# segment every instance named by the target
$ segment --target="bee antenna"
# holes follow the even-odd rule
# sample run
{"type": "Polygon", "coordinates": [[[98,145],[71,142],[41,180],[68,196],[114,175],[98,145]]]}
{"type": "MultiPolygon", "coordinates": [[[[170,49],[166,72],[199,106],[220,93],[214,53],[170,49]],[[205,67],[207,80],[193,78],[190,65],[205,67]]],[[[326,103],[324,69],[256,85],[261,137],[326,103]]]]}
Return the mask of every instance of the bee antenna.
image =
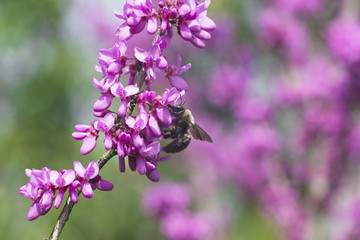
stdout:
{"type": "Polygon", "coordinates": [[[180,95],[181,103],[179,104],[183,106],[186,102],[186,100],[184,101],[183,102],[182,95],[180,95]]]}

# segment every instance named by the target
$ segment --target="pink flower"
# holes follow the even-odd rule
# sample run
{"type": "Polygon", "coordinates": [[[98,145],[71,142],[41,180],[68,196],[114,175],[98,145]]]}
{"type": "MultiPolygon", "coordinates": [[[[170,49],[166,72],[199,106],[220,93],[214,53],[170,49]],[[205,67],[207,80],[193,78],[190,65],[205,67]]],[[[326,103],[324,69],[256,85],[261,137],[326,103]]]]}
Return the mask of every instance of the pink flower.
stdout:
{"type": "Polygon", "coordinates": [[[132,96],[138,93],[139,92],[139,88],[138,87],[133,85],[129,85],[125,87],[119,82],[116,83],[111,86],[111,93],[116,97],[120,98],[122,101],[118,109],[118,116],[122,117],[123,116],[126,114],[127,109],[127,105],[130,99],[130,96],[132,96]]]}
{"type": "Polygon", "coordinates": [[[360,22],[352,20],[342,19],[337,19],[330,23],[326,30],[325,36],[327,41],[328,47],[333,56],[338,59],[342,61],[346,64],[354,64],[360,62],[360,22]]]}
{"type": "Polygon", "coordinates": [[[114,125],[115,121],[115,118],[113,114],[111,113],[107,113],[103,119],[99,119],[95,122],[94,126],[96,130],[103,132],[105,135],[104,142],[104,146],[106,150],[109,150],[113,148],[113,143],[112,139],[113,133],[112,129],[114,125]]]}
{"type": "Polygon", "coordinates": [[[117,10],[114,15],[121,19],[125,20],[125,23],[121,25],[117,31],[118,36],[121,40],[125,40],[131,38],[133,34],[136,34],[142,31],[147,24],[147,32],[150,34],[154,34],[157,29],[157,24],[158,14],[155,8],[153,8],[152,0],[126,0],[125,6],[122,14],[117,10]]]}
{"type": "Polygon", "coordinates": [[[178,90],[180,91],[183,90],[187,91],[188,90],[188,86],[186,82],[180,75],[181,74],[187,71],[191,68],[191,63],[189,63],[183,66],[181,66],[182,62],[182,59],[180,55],[178,55],[177,58],[177,66],[173,65],[174,64],[169,65],[167,69],[166,70],[166,74],[165,76],[170,80],[170,84],[178,90]]]}
{"type": "Polygon", "coordinates": [[[77,140],[83,140],[83,143],[80,149],[80,153],[84,155],[88,154],[89,153],[94,149],[96,145],[96,141],[98,137],[98,130],[95,129],[94,124],[96,122],[95,120],[90,124],[92,125],[75,125],[76,132],[72,133],[72,137],[77,140]]]}
{"type": "Polygon", "coordinates": [[[82,194],[87,198],[92,198],[94,195],[94,193],[90,183],[89,184],[89,180],[93,179],[98,175],[99,171],[99,167],[98,163],[93,161],[89,163],[87,168],[85,169],[81,163],[82,162],[74,161],[74,168],[78,177],[78,179],[81,184],[82,194]]]}
{"type": "Polygon", "coordinates": [[[135,56],[139,61],[143,63],[144,67],[146,70],[148,78],[150,82],[154,80],[156,77],[155,72],[153,68],[155,66],[160,69],[165,69],[168,65],[167,61],[163,55],[162,56],[162,51],[166,49],[168,45],[170,40],[167,36],[158,37],[160,36],[158,36],[154,44],[151,48],[149,52],[146,51],[140,48],[135,47],[135,56]]]}
{"type": "Polygon", "coordinates": [[[59,172],[52,170],[50,172],[50,181],[52,185],[59,189],[59,192],[56,198],[54,203],[54,207],[57,209],[59,208],[62,202],[64,194],[67,188],[70,184],[72,184],[75,179],[76,175],[74,170],[70,169],[71,170],[64,170],[60,172],[59,172]]]}

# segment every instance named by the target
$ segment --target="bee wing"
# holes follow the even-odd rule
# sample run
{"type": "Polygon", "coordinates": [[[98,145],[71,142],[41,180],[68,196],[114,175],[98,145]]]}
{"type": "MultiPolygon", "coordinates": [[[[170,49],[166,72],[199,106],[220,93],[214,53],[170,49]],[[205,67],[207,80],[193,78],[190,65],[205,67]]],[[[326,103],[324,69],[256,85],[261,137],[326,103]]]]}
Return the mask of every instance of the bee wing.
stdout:
{"type": "Polygon", "coordinates": [[[209,135],[198,125],[195,123],[190,123],[190,127],[189,129],[191,134],[193,138],[203,141],[207,141],[211,143],[213,142],[213,141],[209,135]]]}

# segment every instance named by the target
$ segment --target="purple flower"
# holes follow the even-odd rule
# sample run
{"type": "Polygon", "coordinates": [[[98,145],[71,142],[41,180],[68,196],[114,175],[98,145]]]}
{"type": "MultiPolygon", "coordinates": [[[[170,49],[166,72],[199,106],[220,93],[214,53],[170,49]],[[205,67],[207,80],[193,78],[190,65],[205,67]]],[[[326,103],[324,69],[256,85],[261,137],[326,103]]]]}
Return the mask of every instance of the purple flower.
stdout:
{"type": "Polygon", "coordinates": [[[121,40],[125,40],[131,38],[132,35],[140,32],[144,29],[147,23],[147,32],[150,34],[154,34],[157,29],[157,24],[158,14],[155,8],[153,8],[152,0],[126,0],[126,1],[122,15],[118,10],[115,14],[118,18],[125,20],[126,22],[120,26],[117,32],[118,35],[121,40]]]}
{"type": "Polygon", "coordinates": [[[198,2],[192,1],[187,1],[182,5],[178,8],[179,17],[178,30],[181,36],[184,40],[191,41],[193,45],[200,48],[204,48],[205,44],[204,40],[208,40],[211,39],[211,34],[208,32],[215,29],[216,25],[207,15],[207,9],[210,4],[210,0],[205,0],[205,2],[197,1],[198,2]]]}
{"type": "Polygon", "coordinates": [[[74,161],[74,170],[75,170],[78,177],[78,179],[81,184],[81,190],[83,195],[87,198],[91,198],[95,195],[94,194],[91,184],[90,185],[89,180],[93,179],[97,176],[98,176],[99,171],[99,167],[98,163],[93,161],[89,163],[87,168],[85,169],[82,164],[78,161],[74,161]]]}
{"type": "Polygon", "coordinates": [[[211,75],[211,84],[210,84],[208,97],[209,101],[218,107],[222,107],[226,106],[230,104],[234,104],[237,100],[242,98],[245,90],[246,90],[247,83],[250,77],[248,71],[241,67],[237,67],[228,65],[224,66],[218,66],[215,71],[211,75]],[[219,80],[219,79],[221,79],[221,84],[219,80]]]}
{"type": "Polygon", "coordinates": [[[153,142],[146,146],[144,144],[143,146],[139,151],[142,157],[152,160],[154,159],[156,155],[160,152],[160,142],[153,142]]]}
{"type": "Polygon", "coordinates": [[[103,112],[107,110],[111,105],[113,97],[111,94],[107,93],[103,94],[102,95],[94,104],[94,106],[93,108],[95,112],[103,112]]]}
{"type": "Polygon", "coordinates": [[[134,118],[130,116],[126,116],[125,118],[126,124],[127,124],[129,128],[133,129],[135,132],[139,132],[146,127],[148,121],[148,117],[146,113],[140,112],[134,120],[134,118]]]}
{"type": "Polygon", "coordinates": [[[102,191],[109,191],[113,190],[113,186],[114,187],[112,183],[101,178],[101,176],[97,175],[99,176],[97,176],[93,179],[92,180],[92,186],[94,186],[98,189],[102,191]]]}
{"type": "Polygon", "coordinates": [[[324,0],[268,0],[274,3],[277,7],[282,8],[288,11],[298,13],[313,13],[317,12],[322,9],[322,8],[324,4],[324,0]]]}
{"type": "Polygon", "coordinates": [[[183,66],[181,66],[182,62],[182,59],[180,55],[178,55],[177,58],[177,66],[176,66],[172,64],[167,67],[165,76],[170,80],[170,84],[178,90],[180,91],[183,90],[187,91],[188,90],[188,86],[186,82],[180,75],[181,74],[189,70],[191,66],[191,63],[189,63],[183,66]]]}
{"type": "Polygon", "coordinates": [[[51,208],[54,194],[54,190],[52,187],[50,180],[50,173],[48,168],[44,167],[41,171],[33,169],[32,171],[27,171],[26,173],[30,179],[29,183],[24,186],[20,187],[20,193],[21,195],[30,199],[34,201],[34,202],[30,208],[27,217],[29,221],[34,220],[40,216],[45,215],[51,208]]]}
{"type": "Polygon", "coordinates": [[[160,148],[159,151],[157,151],[157,145],[156,147],[155,145],[154,152],[157,152],[157,153],[156,157],[152,160],[145,163],[146,165],[146,175],[150,181],[157,182],[160,180],[160,174],[157,168],[158,163],[165,162],[169,160],[170,159],[170,155],[162,156],[162,152],[160,148]]]}
{"type": "Polygon", "coordinates": [[[135,56],[139,61],[143,63],[144,67],[146,70],[148,78],[150,82],[154,80],[156,76],[153,68],[154,64],[160,69],[165,69],[168,65],[167,61],[161,52],[165,49],[166,49],[168,45],[170,40],[167,36],[158,37],[160,36],[158,36],[154,44],[151,48],[149,52],[146,51],[140,48],[135,47],[135,56]]]}
{"type": "Polygon", "coordinates": [[[308,223],[306,214],[305,210],[299,203],[299,197],[293,189],[288,186],[284,185],[275,185],[275,184],[266,189],[262,194],[262,202],[266,211],[274,216],[278,223],[280,225],[287,236],[288,239],[304,239],[306,232],[306,228],[308,223]]]}
{"type": "Polygon", "coordinates": [[[82,147],[81,145],[80,152],[81,154],[85,155],[89,153],[94,149],[96,145],[96,141],[98,137],[98,130],[95,129],[94,124],[96,122],[95,120],[90,124],[92,125],[75,125],[76,132],[72,133],[72,137],[77,140],[83,140],[82,147]]]}
{"type": "Polygon", "coordinates": [[[32,221],[36,219],[40,216],[42,216],[46,214],[51,208],[52,204],[52,196],[47,192],[43,194],[41,199],[37,199],[31,206],[28,212],[27,219],[30,221],[32,221]]]}
{"type": "Polygon", "coordinates": [[[156,96],[156,92],[147,90],[147,91],[144,92],[138,95],[137,104],[138,102],[139,109],[139,113],[147,113],[146,104],[154,101],[156,96]]]}
{"type": "Polygon", "coordinates": [[[288,11],[298,13],[313,13],[317,12],[322,9],[322,8],[324,4],[324,0],[269,0],[275,3],[277,7],[282,8],[288,11]]]}
{"type": "Polygon", "coordinates": [[[120,98],[122,101],[119,107],[118,112],[118,116],[122,117],[123,116],[126,114],[127,109],[127,105],[130,99],[130,96],[132,96],[138,93],[139,89],[138,87],[133,85],[129,85],[124,88],[122,84],[120,82],[116,82],[118,83],[113,84],[111,88],[111,93],[116,97],[120,98]]]}
{"type": "Polygon", "coordinates": [[[119,128],[116,133],[117,151],[117,152],[119,159],[119,168],[120,172],[125,172],[125,161],[124,157],[128,155],[130,153],[131,149],[131,135],[122,131],[119,128]]]}
{"type": "Polygon", "coordinates": [[[127,58],[125,54],[127,49],[127,46],[125,41],[121,41],[117,43],[115,43],[113,47],[109,49],[100,49],[99,52],[100,58],[99,56],[98,61],[100,66],[96,66],[95,69],[96,71],[108,76],[112,79],[117,75],[122,73],[122,68],[127,65],[126,64],[127,58]]]}
{"type": "Polygon", "coordinates": [[[211,220],[207,216],[199,214],[192,214],[188,212],[182,211],[174,211],[169,214],[161,219],[161,230],[164,235],[169,239],[174,240],[195,240],[208,239],[211,235],[213,227],[211,220]]]}
{"type": "Polygon", "coordinates": [[[333,56],[342,61],[346,64],[354,64],[360,62],[360,22],[358,21],[343,19],[337,19],[330,23],[326,31],[326,36],[328,47],[333,56]]]}
{"type": "Polygon", "coordinates": [[[192,197],[191,190],[188,185],[166,182],[164,182],[147,188],[143,196],[142,203],[142,207],[145,213],[150,216],[155,217],[165,216],[170,212],[175,211],[184,210],[190,206],[192,197]]]}
{"type": "Polygon", "coordinates": [[[262,11],[259,18],[260,31],[259,32],[259,38],[263,43],[269,47],[278,47],[292,60],[301,62],[305,58],[308,49],[309,41],[306,29],[304,25],[296,18],[294,16],[283,10],[278,8],[269,8],[262,11]]]}
{"type": "Polygon", "coordinates": [[[54,207],[57,209],[59,208],[62,202],[64,194],[67,188],[70,184],[72,184],[75,179],[76,175],[74,170],[70,169],[71,170],[64,170],[60,172],[59,172],[52,170],[50,172],[50,181],[52,185],[59,189],[59,192],[56,198],[54,203],[54,207]]]}
{"type": "Polygon", "coordinates": [[[116,82],[114,81],[118,81],[118,76],[112,77],[114,78],[108,78],[110,77],[103,76],[98,80],[95,78],[92,79],[92,82],[93,86],[97,88],[100,92],[100,93],[105,94],[109,91],[110,87],[116,82]]]}
{"type": "Polygon", "coordinates": [[[165,91],[162,96],[162,104],[166,106],[166,105],[170,104],[171,105],[177,105],[181,102],[182,98],[185,94],[185,91],[181,91],[179,94],[178,90],[174,87],[173,88],[169,90],[170,89],[165,88],[165,91]]]}
{"type": "Polygon", "coordinates": [[[113,139],[112,141],[113,133],[112,129],[113,127],[115,122],[115,118],[113,114],[111,113],[107,113],[103,119],[98,119],[94,124],[94,128],[99,131],[103,132],[105,135],[104,142],[104,146],[106,150],[109,150],[113,148],[113,139]]]}
{"type": "Polygon", "coordinates": [[[163,7],[161,11],[161,24],[160,28],[162,33],[166,32],[167,29],[171,28],[171,24],[169,23],[170,13],[169,8],[167,7],[163,7]]]}

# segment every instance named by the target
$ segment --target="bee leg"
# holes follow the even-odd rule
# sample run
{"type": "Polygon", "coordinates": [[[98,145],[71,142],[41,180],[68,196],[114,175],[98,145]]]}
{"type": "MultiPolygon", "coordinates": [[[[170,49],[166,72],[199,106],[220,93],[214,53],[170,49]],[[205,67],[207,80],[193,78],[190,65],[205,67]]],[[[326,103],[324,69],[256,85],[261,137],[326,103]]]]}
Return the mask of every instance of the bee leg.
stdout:
{"type": "Polygon", "coordinates": [[[189,133],[185,133],[185,134],[178,135],[177,138],[164,147],[163,146],[163,150],[167,153],[176,153],[181,151],[185,149],[189,144],[191,140],[191,136],[189,133]]]}

